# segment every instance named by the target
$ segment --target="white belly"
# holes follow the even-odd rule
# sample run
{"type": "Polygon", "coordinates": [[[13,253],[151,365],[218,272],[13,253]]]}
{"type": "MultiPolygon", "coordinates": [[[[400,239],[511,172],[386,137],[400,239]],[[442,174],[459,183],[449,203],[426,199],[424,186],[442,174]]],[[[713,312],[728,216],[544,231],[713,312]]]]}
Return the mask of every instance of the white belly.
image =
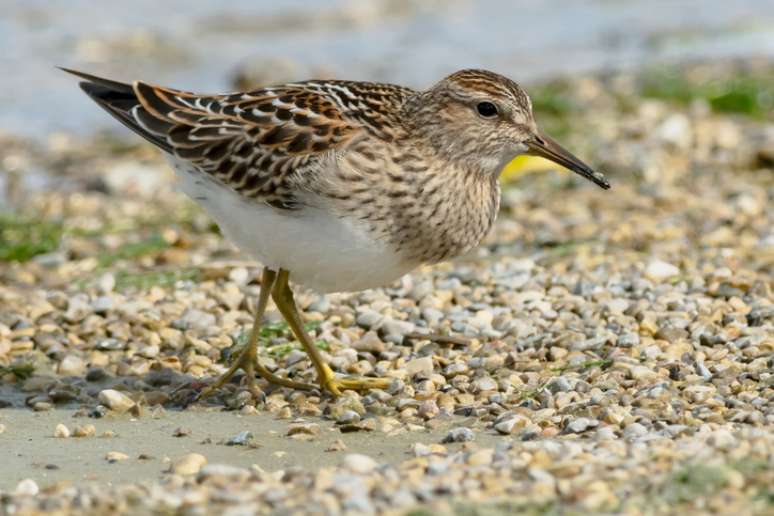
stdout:
{"type": "Polygon", "coordinates": [[[321,293],[364,290],[388,284],[413,269],[417,265],[404,261],[387,243],[372,239],[360,222],[336,217],[321,209],[307,207],[297,210],[281,210],[265,204],[246,199],[234,191],[217,183],[199,172],[170,159],[178,177],[178,187],[203,207],[216,222],[225,236],[241,250],[272,269],[284,268],[290,272],[291,281],[307,286],[321,293]]]}

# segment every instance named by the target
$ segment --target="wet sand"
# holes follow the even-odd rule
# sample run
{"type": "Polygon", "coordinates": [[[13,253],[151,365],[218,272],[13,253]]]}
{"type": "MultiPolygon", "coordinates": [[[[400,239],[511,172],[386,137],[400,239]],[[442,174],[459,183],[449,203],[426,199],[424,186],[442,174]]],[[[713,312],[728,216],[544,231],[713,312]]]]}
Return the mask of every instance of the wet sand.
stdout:
{"type": "MultiPolygon", "coordinates": [[[[209,463],[245,467],[256,465],[268,472],[296,468],[311,470],[339,464],[344,453],[364,453],[383,463],[397,463],[408,458],[409,447],[417,442],[425,444],[440,443],[450,427],[471,425],[469,418],[451,418],[440,423],[436,429],[402,433],[393,436],[366,432],[342,433],[333,423],[317,418],[307,418],[306,422],[320,424],[320,434],[307,441],[285,436],[291,421],[277,419],[267,412],[244,416],[237,412],[192,407],[183,411],[166,411],[160,419],[148,415],[139,419],[129,415],[111,416],[100,419],[73,416],[75,410],[57,409],[45,412],[33,412],[27,409],[0,409],[0,424],[5,425],[5,432],[1,434],[3,466],[0,470],[0,490],[13,490],[19,481],[28,478],[35,480],[42,489],[57,482],[77,483],[94,482],[105,485],[160,480],[167,474],[170,462],[188,453],[199,453],[207,457],[209,463]],[[93,424],[96,428],[96,436],[60,438],[54,437],[54,429],[60,422],[71,430],[78,425],[93,424]],[[251,432],[258,447],[224,444],[243,430],[251,432]],[[111,450],[129,455],[128,459],[110,463],[105,457],[111,450]],[[322,452],[340,438],[347,448],[342,452],[322,452]],[[177,428],[191,429],[190,435],[179,437],[172,435],[177,428]],[[105,431],[113,431],[115,437],[101,437],[105,431]]],[[[511,438],[496,435],[492,430],[476,432],[476,444],[486,447],[511,438]]],[[[459,444],[445,445],[450,449],[459,448],[459,444]]]]}

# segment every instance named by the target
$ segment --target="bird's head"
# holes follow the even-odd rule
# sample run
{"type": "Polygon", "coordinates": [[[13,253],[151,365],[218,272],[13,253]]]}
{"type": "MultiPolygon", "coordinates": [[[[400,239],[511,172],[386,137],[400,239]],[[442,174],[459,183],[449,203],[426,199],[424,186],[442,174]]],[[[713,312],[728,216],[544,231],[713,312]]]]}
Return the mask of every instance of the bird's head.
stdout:
{"type": "Polygon", "coordinates": [[[409,102],[407,106],[411,113],[415,131],[422,135],[441,156],[452,161],[465,163],[486,173],[499,174],[507,163],[517,156],[523,154],[537,155],[548,159],[592,181],[604,189],[609,188],[609,184],[602,174],[595,171],[552,139],[539,130],[533,115],[531,100],[523,88],[508,78],[488,71],[478,70],[461,70],[447,77],[409,102]]]}

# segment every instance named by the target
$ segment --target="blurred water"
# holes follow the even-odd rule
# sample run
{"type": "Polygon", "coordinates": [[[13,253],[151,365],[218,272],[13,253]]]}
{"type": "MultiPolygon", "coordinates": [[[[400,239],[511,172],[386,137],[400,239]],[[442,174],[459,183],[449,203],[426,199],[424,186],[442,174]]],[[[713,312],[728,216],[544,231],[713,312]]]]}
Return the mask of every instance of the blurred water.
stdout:
{"type": "Polygon", "coordinates": [[[55,130],[85,131],[114,125],[80,93],[73,80],[53,67],[59,64],[127,80],[137,78],[198,91],[228,90],[228,78],[238,64],[251,56],[275,56],[296,63],[300,73],[320,70],[344,78],[400,82],[419,87],[427,86],[448,72],[464,67],[486,67],[526,82],[543,77],[604,68],[635,67],[650,63],[698,58],[755,55],[774,56],[774,0],[523,0],[453,0],[307,1],[232,0],[228,2],[160,0],[104,1],[74,0],[0,0],[0,130],[41,137],[55,130]]]}

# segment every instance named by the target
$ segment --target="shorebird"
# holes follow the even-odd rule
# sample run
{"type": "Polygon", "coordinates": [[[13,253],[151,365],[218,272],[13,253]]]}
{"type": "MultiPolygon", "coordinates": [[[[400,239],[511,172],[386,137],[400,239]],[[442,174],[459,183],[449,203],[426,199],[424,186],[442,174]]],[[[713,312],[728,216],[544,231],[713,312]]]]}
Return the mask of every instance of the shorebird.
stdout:
{"type": "Polygon", "coordinates": [[[180,189],[205,208],[231,242],[264,265],[261,287],[249,341],[224,374],[201,393],[200,398],[211,394],[242,368],[250,392],[259,396],[255,373],[269,382],[305,390],[316,386],[276,375],[260,363],[257,353],[259,330],[270,297],[314,364],[320,388],[336,395],[346,389],[388,388],[388,378],[352,378],[336,376],[305,330],[288,280],[320,292],[357,291],[386,285],[418,266],[443,261],[470,250],[479,243],[494,223],[500,203],[499,175],[504,166],[521,153],[542,156],[608,189],[607,180],[538,129],[527,92],[514,81],[490,71],[468,69],[451,74],[424,92],[392,84],[335,80],[310,80],[227,94],[196,94],[137,81],[127,84],[64,68],[81,79],[80,88],[110,114],[165,153],[177,175],[180,189]]]}

